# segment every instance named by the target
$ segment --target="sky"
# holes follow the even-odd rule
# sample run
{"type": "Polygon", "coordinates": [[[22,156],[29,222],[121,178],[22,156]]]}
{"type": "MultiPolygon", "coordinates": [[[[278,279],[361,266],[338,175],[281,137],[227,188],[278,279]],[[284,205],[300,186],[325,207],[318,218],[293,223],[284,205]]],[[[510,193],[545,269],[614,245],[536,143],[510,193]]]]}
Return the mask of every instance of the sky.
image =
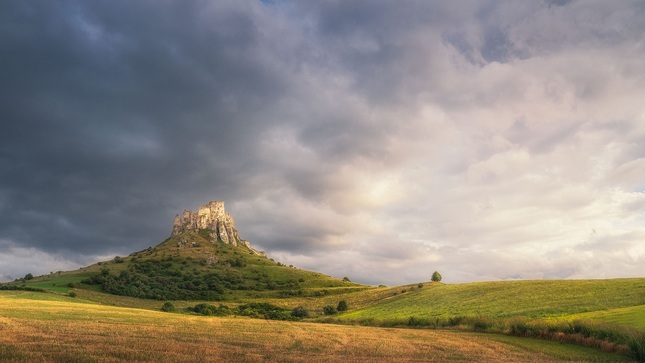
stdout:
{"type": "Polygon", "coordinates": [[[0,1],[0,281],[77,268],[156,245],[170,235],[174,215],[218,199],[224,201],[242,237],[277,261],[362,283],[394,285],[427,281],[436,269],[447,283],[493,280],[645,277],[645,2],[636,0],[448,1],[68,1],[0,1]]]}

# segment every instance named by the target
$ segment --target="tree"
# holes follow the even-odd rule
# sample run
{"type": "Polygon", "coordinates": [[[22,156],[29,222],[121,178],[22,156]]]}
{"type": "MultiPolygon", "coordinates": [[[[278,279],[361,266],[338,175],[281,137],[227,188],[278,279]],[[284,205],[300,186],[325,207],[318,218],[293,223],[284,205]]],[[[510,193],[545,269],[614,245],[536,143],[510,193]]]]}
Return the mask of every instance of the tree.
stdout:
{"type": "Polygon", "coordinates": [[[166,302],[162,305],[161,310],[161,311],[166,312],[174,312],[175,310],[175,306],[170,302],[166,302]]]}
{"type": "Polygon", "coordinates": [[[304,318],[309,316],[309,311],[303,307],[301,306],[292,310],[291,315],[294,317],[300,318],[304,318]]]}
{"type": "Polygon", "coordinates": [[[30,280],[34,278],[34,277],[32,273],[27,273],[24,278],[24,280],[30,280]]]}
{"type": "Polygon", "coordinates": [[[436,282],[440,282],[442,280],[442,276],[441,275],[438,271],[434,271],[431,278],[431,281],[436,282]]]}
{"type": "Polygon", "coordinates": [[[340,300],[337,307],[337,311],[344,311],[348,310],[348,305],[346,301],[344,300],[340,300]]]}
{"type": "Polygon", "coordinates": [[[324,315],[331,315],[336,314],[337,310],[337,308],[331,305],[328,305],[323,308],[324,315]]]}

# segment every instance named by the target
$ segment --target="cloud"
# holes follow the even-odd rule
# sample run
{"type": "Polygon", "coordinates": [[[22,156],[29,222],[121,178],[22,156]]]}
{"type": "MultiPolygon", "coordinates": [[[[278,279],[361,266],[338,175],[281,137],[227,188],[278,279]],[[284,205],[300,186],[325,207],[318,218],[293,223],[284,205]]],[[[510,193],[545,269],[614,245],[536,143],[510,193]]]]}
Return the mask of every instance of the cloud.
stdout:
{"type": "MultiPolygon", "coordinates": [[[[364,282],[395,284],[424,280],[439,269],[447,282],[489,279],[642,276],[640,241],[645,188],[639,177],[645,155],[644,73],[643,6],[638,2],[615,4],[588,1],[412,3],[405,7],[395,3],[327,2],[316,3],[236,1],[171,4],[115,2],[107,4],[63,2],[55,6],[29,1],[0,4],[0,91],[7,96],[0,100],[0,232],[4,256],[17,256],[22,265],[41,266],[40,274],[90,263],[102,256],[125,255],[158,243],[169,235],[173,214],[216,200],[224,200],[243,237],[282,262],[364,282]]],[[[0,266],[2,277],[24,275],[15,263],[0,266]]]]}

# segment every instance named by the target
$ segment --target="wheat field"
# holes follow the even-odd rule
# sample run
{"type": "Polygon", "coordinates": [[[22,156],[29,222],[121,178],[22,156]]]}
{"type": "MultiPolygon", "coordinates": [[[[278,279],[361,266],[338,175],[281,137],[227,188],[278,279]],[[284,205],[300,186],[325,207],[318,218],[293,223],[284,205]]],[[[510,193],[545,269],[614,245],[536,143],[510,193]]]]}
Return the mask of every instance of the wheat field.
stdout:
{"type": "Polygon", "coordinates": [[[440,330],[394,329],[251,319],[239,317],[229,318],[204,317],[81,303],[68,298],[49,295],[49,300],[41,300],[39,293],[17,292],[1,292],[0,297],[0,361],[5,362],[261,362],[326,362],[333,361],[356,362],[391,361],[404,362],[509,362],[616,361],[623,358],[590,349],[542,341],[537,344],[529,339],[509,337],[497,339],[492,335],[440,330]]]}

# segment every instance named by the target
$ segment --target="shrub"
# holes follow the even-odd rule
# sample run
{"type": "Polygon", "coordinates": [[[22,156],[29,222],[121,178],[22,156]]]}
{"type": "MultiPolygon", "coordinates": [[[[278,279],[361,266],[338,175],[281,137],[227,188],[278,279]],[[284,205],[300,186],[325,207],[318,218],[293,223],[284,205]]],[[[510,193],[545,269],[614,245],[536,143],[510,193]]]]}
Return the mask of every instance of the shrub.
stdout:
{"type": "Polygon", "coordinates": [[[309,316],[309,311],[303,307],[301,306],[292,310],[291,315],[294,317],[300,318],[304,318],[309,316]]]}
{"type": "Polygon", "coordinates": [[[337,308],[331,305],[328,305],[323,308],[324,315],[332,315],[337,313],[337,308]]]}
{"type": "Polygon", "coordinates": [[[216,306],[204,303],[201,303],[192,308],[187,309],[189,310],[202,315],[209,316],[224,316],[232,314],[230,310],[227,306],[220,304],[218,308],[216,306]]]}
{"type": "Polygon", "coordinates": [[[455,317],[450,317],[448,320],[447,325],[452,326],[456,326],[460,325],[465,322],[463,321],[465,320],[463,316],[453,316],[455,317]]]}
{"type": "Polygon", "coordinates": [[[71,291],[71,292],[68,293],[68,296],[74,298],[77,296],[76,292],[71,291]]]}
{"type": "Polygon", "coordinates": [[[338,311],[344,311],[348,310],[348,305],[346,301],[344,300],[340,300],[342,301],[339,301],[337,308],[338,311]]]}
{"type": "Polygon", "coordinates": [[[421,320],[413,316],[410,316],[408,320],[407,326],[420,326],[421,324],[421,320]]]}
{"type": "Polygon", "coordinates": [[[632,357],[640,361],[645,361],[645,335],[641,333],[633,333],[628,336],[627,340],[627,344],[630,348],[632,357]]]}
{"type": "Polygon", "coordinates": [[[528,332],[530,331],[530,327],[526,321],[522,320],[517,320],[510,323],[510,333],[515,336],[527,336],[528,332]]]}
{"type": "Polygon", "coordinates": [[[251,303],[247,304],[241,305],[235,309],[235,313],[240,315],[275,320],[292,320],[295,316],[288,310],[278,306],[272,304],[266,303],[251,303]]]}
{"type": "Polygon", "coordinates": [[[473,329],[476,331],[485,331],[490,329],[494,327],[494,324],[492,320],[484,317],[477,317],[471,319],[473,325],[473,329]]]}
{"type": "Polygon", "coordinates": [[[174,305],[170,302],[166,302],[162,305],[161,310],[161,311],[166,312],[173,312],[176,310],[174,305]]]}

